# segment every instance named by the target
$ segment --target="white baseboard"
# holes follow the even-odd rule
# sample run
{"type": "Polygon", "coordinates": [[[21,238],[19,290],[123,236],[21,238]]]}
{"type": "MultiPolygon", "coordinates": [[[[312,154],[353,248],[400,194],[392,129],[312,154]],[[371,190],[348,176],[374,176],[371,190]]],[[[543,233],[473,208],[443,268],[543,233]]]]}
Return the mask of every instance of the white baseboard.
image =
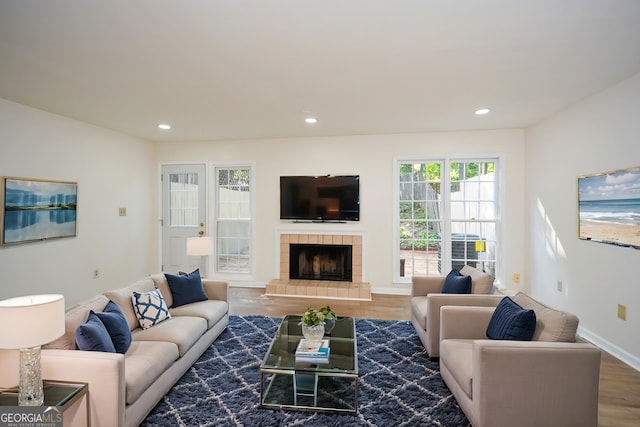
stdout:
{"type": "Polygon", "coordinates": [[[266,288],[267,283],[265,282],[247,281],[229,281],[228,283],[229,287],[246,288],[262,288],[262,289],[266,288]]]}
{"type": "Polygon", "coordinates": [[[630,353],[605,339],[580,326],[578,328],[578,335],[599,347],[603,350],[637,370],[640,371],[640,358],[630,353]]]}
{"type": "Polygon", "coordinates": [[[373,288],[372,286],[371,291],[372,294],[395,295],[401,295],[410,296],[411,294],[411,289],[409,288],[398,288],[394,287],[380,288],[373,288]]]}

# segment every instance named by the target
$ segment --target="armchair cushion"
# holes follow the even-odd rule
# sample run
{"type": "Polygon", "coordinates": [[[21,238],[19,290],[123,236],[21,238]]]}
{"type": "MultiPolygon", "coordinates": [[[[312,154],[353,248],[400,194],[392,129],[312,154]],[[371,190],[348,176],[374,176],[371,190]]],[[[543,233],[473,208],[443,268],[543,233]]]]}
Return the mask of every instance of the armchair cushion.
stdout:
{"type": "Polygon", "coordinates": [[[468,265],[464,265],[460,271],[461,274],[471,276],[472,284],[472,293],[483,294],[489,294],[493,293],[493,289],[494,277],[484,272],[472,267],[468,265]]]}
{"type": "Polygon", "coordinates": [[[462,275],[458,270],[454,269],[446,276],[444,281],[442,289],[442,293],[449,294],[470,294],[472,289],[472,281],[471,276],[466,275],[462,275]]]}
{"type": "Polygon", "coordinates": [[[525,293],[519,292],[512,298],[516,303],[522,307],[527,309],[531,309],[535,311],[537,320],[537,325],[532,339],[536,341],[565,342],[575,342],[576,334],[579,321],[576,315],[569,312],[552,308],[545,305],[532,298],[525,293]]]}
{"type": "Polygon", "coordinates": [[[489,322],[487,329],[487,336],[492,339],[499,340],[508,340],[527,341],[531,340],[536,328],[536,316],[534,311],[522,308],[509,297],[504,297],[497,306],[489,322]]]}

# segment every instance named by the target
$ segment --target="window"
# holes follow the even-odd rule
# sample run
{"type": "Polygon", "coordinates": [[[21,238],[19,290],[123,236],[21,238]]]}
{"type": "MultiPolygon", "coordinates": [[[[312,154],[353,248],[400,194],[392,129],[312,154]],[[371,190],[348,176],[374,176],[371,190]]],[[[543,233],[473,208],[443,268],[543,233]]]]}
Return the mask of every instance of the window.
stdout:
{"type": "Polygon", "coordinates": [[[252,250],[252,238],[251,171],[250,167],[215,167],[216,185],[216,271],[220,273],[251,273],[252,250]]]}
{"type": "Polygon", "coordinates": [[[495,275],[499,210],[498,199],[497,159],[462,160],[458,159],[439,159],[431,161],[421,160],[398,161],[396,166],[398,190],[397,207],[397,234],[398,282],[408,282],[413,275],[445,275],[453,268],[459,269],[467,264],[495,275]]]}
{"type": "Polygon", "coordinates": [[[199,193],[198,180],[198,173],[171,173],[169,176],[169,224],[172,226],[196,226],[198,223],[198,197],[199,193]]]}

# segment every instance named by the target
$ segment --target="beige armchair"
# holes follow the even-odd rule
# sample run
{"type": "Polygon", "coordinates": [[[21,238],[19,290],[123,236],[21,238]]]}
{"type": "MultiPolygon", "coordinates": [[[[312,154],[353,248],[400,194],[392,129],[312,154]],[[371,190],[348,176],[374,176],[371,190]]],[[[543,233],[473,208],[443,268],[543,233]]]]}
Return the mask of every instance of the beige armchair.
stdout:
{"type": "Polygon", "coordinates": [[[538,319],[533,341],[488,340],[485,332],[495,308],[487,307],[462,307],[446,306],[441,309],[440,352],[440,367],[442,378],[474,427],[550,426],[577,427],[596,427],[598,423],[598,393],[601,351],[589,343],[542,341],[553,336],[563,339],[576,332],[577,320],[574,316],[541,305],[538,309],[529,297],[519,293],[514,299],[520,299],[521,306],[534,309],[538,319]]]}
{"type": "Polygon", "coordinates": [[[459,271],[464,275],[470,275],[472,279],[472,294],[442,294],[441,292],[445,277],[412,276],[411,320],[420,339],[431,358],[439,358],[440,326],[440,310],[442,306],[450,305],[465,306],[482,306],[495,307],[504,295],[493,295],[493,277],[470,266],[466,266],[459,271]]]}

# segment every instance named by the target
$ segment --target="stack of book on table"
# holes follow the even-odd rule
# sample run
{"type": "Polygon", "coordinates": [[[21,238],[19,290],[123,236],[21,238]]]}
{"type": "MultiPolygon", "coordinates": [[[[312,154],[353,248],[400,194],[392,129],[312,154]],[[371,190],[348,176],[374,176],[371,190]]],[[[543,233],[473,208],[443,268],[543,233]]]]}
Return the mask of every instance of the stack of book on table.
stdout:
{"type": "Polygon", "coordinates": [[[297,347],[295,355],[296,362],[309,363],[328,363],[329,361],[330,348],[328,339],[320,340],[315,340],[301,339],[297,347]]]}

